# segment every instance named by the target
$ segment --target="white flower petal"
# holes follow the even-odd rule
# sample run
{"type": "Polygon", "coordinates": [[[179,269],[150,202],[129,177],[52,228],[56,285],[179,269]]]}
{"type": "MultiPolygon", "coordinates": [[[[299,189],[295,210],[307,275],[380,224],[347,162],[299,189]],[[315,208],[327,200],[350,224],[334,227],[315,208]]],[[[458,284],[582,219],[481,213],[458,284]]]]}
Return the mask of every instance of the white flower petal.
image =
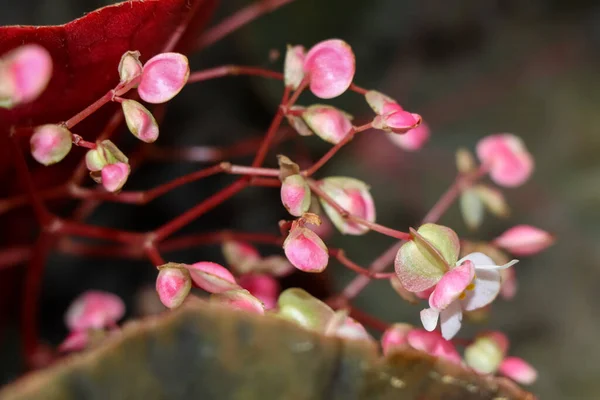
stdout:
{"type": "Polygon", "coordinates": [[[491,303],[499,293],[501,285],[501,279],[499,271],[493,270],[477,269],[474,284],[474,289],[465,291],[466,297],[460,301],[463,309],[467,311],[470,311],[484,307],[491,303]]]}
{"type": "Polygon", "coordinates": [[[457,300],[448,306],[445,310],[441,311],[440,316],[440,323],[442,335],[444,339],[449,340],[453,338],[459,331],[461,326],[462,316],[461,304],[457,300]]]}
{"type": "Polygon", "coordinates": [[[459,260],[456,265],[459,265],[465,261],[468,260],[472,261],[475,265],[475,269],[490,270],[494,270],[505,269],[510,267],[518,262],[516,259],[512,260],[508,263],[500,266],[496,265],[494,261],[488,256],[483,253],[479,252],[475,252],[468,255],[459,260]]]}
{"type": "Polygon", "coordinates": [[[422,324],[427,331],[433,331],[437,325],[440,312],[432,308],[428,308],[422,310],[420,314],[422,324]]]}

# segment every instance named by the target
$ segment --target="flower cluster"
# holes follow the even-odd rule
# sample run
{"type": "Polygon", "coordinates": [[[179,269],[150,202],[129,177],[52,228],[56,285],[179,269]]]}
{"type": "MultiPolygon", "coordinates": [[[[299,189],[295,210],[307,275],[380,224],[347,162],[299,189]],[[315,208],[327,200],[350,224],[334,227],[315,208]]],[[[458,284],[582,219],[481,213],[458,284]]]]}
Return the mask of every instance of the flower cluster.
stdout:
{"type": "MultiPolygon", "coordinates": [[[[278,222],[281,234],[266,241],[282,248],[282,254],[263,255],[249,241],[236,240],[233,234],[221,236],[224,265],[208,260],[190,264],[162,261],[157,244],[172,232],[169,225],[144,237],[148,257],[158,269],[155,289],[162,304],[171,310],[206,294],[211,303],[261,315],[266,314],[281,318],[325,335],[357,340],[373,340],[360,317],[350,302],[360,289],[323,302],[297,287],[282,291],[278,279],[292,273],[321,273],[333,259],[366,279],[387,279],[402,298],[411,302],[428,301],[420,314],[423,330],[404,324],[373,324],[385,331],[382,338],[383,353],[409,347],[486,374],[500,373],[522,383],[532,383],[536,377],[535,370],[519,358],[506,357],[508,341],[499,331],[480,334],[466,346],[463,360],[452,341],[461,329],[464,314],[488,309],[497,297],[512,298],[516,292],[516,275],[512,267],[518,262],[506,254],[518,257],[534,255],[554,243],[553,235],[530,225],[516,225],[489,242],[462,241],[453,229],[436,223],[454,200],[458,200],[465,224],[475,230],[482,224],[485,210],[502,218],[510,214],[502,189],[523,185],[535,169],[533,159],[520,138],[509,133],[494,134],[479,140],[474,153],[462,148],[456,154],[458,177],[451,190],[416,229],[400,231],[377,223],[375,201],[367,183],[348,176],[313,177],[341,148],[363,131],[376,130],[404,150],[414,151],[423,147],[430,137],[430,128],[419,114],[405,110],[395,99],[379,91],[363,89],[354,83],[356,60],[351,47],[340,39],[323,40],[307,50],[302,46],[288,46],[283,67],[284,95],[277,114],[251,166],[236,166],[223,161],[208,172],[244,175],[238,185],[278,186],[281,204],[293,218],[278,222]],[[404,241],[393,259],[384,257],[367,270],[348,259],[342,249],[330,248],[325,244],[331,225],[344,235],[360,236],[372,231],[404,241]],[[315,135],[332,146],[325,155],[305,170],[285,155],[278,155],[279,168],[263,168],[263,163],[280,123],[285,120],[301,136],[315,135]],[[299,105],[295,103],[305,89],[324,101],[351,91],[361,94],[374,114],[360,125],[350,113],[327,104],[299,105]],[[395,272],[385,273],[383,268],[393,263],[395,272]],[[480,182],[487,176],[493,183],[480,182]]],[[[137,98],[149,104],[162,104],[172,99],[187,83],[191,73],[186,56],[176,53],[161,53],[142,63],[138,51],[127,51],[118,65],[119,83],[98,101],[66,122],[36,126],[30,138],[31,154],[40,164],[51,165],[65,158],[74,145],[88,148],[84,161],[93,180],[118,197],[132,170],[127,156],[109,139],[90,143],[71,131],[74,126],[107,102],[119,102],[124,120],[132,135],[146,144],[158,140],[160,123],[137,98]]],[[[51,78],[52,60],[45,50],[32,44],[8,53],[0,61],[0,106],[13,107],[33,100],[42,93],[51,78]]],[[[60,348],[78,351],[113,330],[124,312],[123,302],[111,294],[88,291],[67,311],[67,325],[72,332],[60,348]]],[[[180,227],[192,220],[184,214],[176,224],[180,227]]],[[[215,204],[202,203],[199,214],[215,204]]],[[[206,201],[215,202],[214,198],[226,199],[229,195],[222,194],[206,201]]],[[[138,246],[137,238],[127,245],[138,246]]],[[[181,178],[187,183],[197,178],[181,178]]]]}

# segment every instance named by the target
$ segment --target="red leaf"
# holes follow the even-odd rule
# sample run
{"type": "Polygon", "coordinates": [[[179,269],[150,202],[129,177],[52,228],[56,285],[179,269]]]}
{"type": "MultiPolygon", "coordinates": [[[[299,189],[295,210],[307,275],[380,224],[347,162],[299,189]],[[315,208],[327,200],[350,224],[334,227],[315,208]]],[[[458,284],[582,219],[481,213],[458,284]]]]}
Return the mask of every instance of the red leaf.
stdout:
{"type": "Polygon", "coordinates": [[[53,60],[53,76],[45,92],[34,102],[8,110],[0,109],[1,129],[13,125],[25,126],[66,120],[104,94],[118,83],[117,67],[121,56],[126,50],[137,50],[141,52],[143,61],[159,53],[172,34],[194,6],[198,7],[194,22],[205,22],[216,4],[217,0],[133,0],[105,7],[92,12],[81,18],[60,26],[14,26],[0,27],[0,55],[25,43],[38,43],[49,51],[53,60]]]}

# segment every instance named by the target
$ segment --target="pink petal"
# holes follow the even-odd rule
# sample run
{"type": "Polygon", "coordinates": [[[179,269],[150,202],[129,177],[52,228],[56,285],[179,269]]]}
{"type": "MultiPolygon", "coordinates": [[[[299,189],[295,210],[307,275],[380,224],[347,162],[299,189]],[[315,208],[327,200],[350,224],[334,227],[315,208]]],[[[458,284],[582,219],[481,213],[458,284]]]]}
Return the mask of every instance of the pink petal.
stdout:
{"type": "Polygon", "coordinates": [[[425,145],[428,140],[430,136],[430,130],[427,124],[422,121],[419,126],[415,128],[410,130],[404,134],[389,134],[388,136],[392,142],[402,149],[409,151],[416,151],[420,149],[425,145]]]}
{"type": "Polygon", "coordinates": [[[59,162],[69,153],[72,147],[72,135],[69,130],[59,125],[48,124],[37,127],[30,139],[30,146],[32,155],[36,161],[46,166],[59,162]]]}
{"type": "Polygon", "coordinates": [[[113,325],[122,318],[125,312],[125,307],[123,301],[116,295],[109,293],[100,291],[90,290],[77,297],[68,309],[65,316],[65,322],[68,328],[72,331],[81,331],[89,329],[101,329],[113,325]]]}
{"type": "Polygon", "coordinates": [[[185,268],[167,267],[165,268],[161,268],[156,281],[156,290],[162,303],[168,308],[172,309],[180,306],[186,298],[191,288],[191,280],[189,272],[185,268]]]}
{"type": "Polygon", "coordinates": [[[46,49],[39,45],[35,44],[28,44],[15,49],[4,55],[0,62],[0,107],[4,106],[10,108],[19,104],[31,102],[41,95],[50,80],[52,73],[52,60],[50,55],[46,49]]]}
{"type": "Polygon", "coordinates": [[[503,248],[515,255],[520,256],[526,256],[538,253],[550,246],[554,243],[554,236],[545,231],[529,225],[518,225],[506,231],[493,241],[495,245],[503,248]]]}
{"type": "Polygon", "coordinates": [[[407,324],[394,324],[384,332],[381,338],[381,345],[383,350],[383,354],[386,355],[390,353],[394,348],[400,348],[407,344],[408,344],[408,334],[415,328],[411,325],[407,324]]]}
{"type": "Polygon", "coordinates": [[[466,261],[447,272],[437,284],[429,299],[429,306],[438,310],[443,310],[458,298],[473,280],[475,271],[473,262],[466,261]]]}
{"type": "Polygon", "coordinates": [[[476,269],[475,272],[474,289],[465,291],[465,298],[460,301],[462,306],[465,311],[472,311],[486,306],[492,302],[497,296],[500,291],[501,282],[500,279],[500,273],[495,270],[488,270],[476,269]]]}
{"type": "Polygon", "coordinates": [[[300,174],[294,174],[285,178],[282,183],[280,193],[282,203],[291,215],[299,217],[308,211],[311,203],[311,192],[307,182],[300,174]]]}
{"type": "Polygon", "coordinates": [[[441,312],[433,308],[423,309],[420,313],[421,321],[424,327],[428,331],[433,331],[437,325],[440,313],[441,312]]]}
{"type": "Polygon", "coordinates": [[[519,186],[525,182],[533,172],[534,162],[532,157],[525,147],[521,139],[515,135],[509,134],[495,134],[483,138],[477,145],[477,154],[482,163],[490,169],[490,176],[492,180],[500,186],[511,187],[519,186]]]}
{"type": "Polygon", "coordinates": [[[337,144],[351,131],[352,127],[350,116],[334,107],[325,105],[314,105],[306,108],[302,116],[305,122],[314,133],[322,139],[333,144],[337,144]]]}
{"type": "Polygon", "coordinates": [[[68,352],[84,350],[87,346],[89,341],[89,336],[87,330],[81,331],[75,331],[70,333],[59,346],[58,349],[61,352],[68,352]]]}
{"type": "Polygon", "coordinates": [[[191,278],[194,284],[199,287],[210,293],[218,293],[239,288],[231,272],[224,267],[216,263],[210,262],[198,262],[191,265],[186,265],[186,266],[190,273],[191,278]]]}
{"type": "Polygon", "coordinates": [[[277,280],[271,276],[263,274],[246,274],[239,278],[239,283],[241,287],[249,291],[251,294],[262,302],[267,310],[272,309],[276,307],[278,297],[280,293],[280,286],[277,280]]]}
{"type": "Polygon", "coordinates": [[[527,385],[534,383],[537,378],[537,371],[529,364],[525,361],[517,357],[506,357],[500,366],[499,371],[501,374],[519,383],[527,385]]]}
{"type": "Polygon", "coordinates": [[[141,81],[138,87],[138,93],[143,100],[149,103],[157,104],[167,102],[180,92],[187,82],[190,71],[187,57],[178,53],[162,53],[153,57],[144,64],[141,81]]]}
{"type": "Polygon", "coordinates": [[[327,248],[319,236],[307,228],[301,227],[296,227],[291,230],[283,245],[284,251],[286,256],[293,266],[305,272],[317,273],[322,271],[327,267],[329,256],[327,248]]]}
{"type": "Polygon", "coordinates": [[[303,46],[290,46],[288,45],[284,63],[284,82],[286,86],[295,90],[298,88],[304,77],[304,72],[303,68],[305,56],[305,50],[303,46]]]}
{"type": "Polygon", "coordinates": [[[253,296],[246,289],[235,289],[213,294],[210,298],[211,302],[217,303],[231,308],[246,312],[262,315],[264,314],[264,307],[260,300],[253,296]]]}
{"type": "Polygon", "coordinates": [[[246,273],[251,271],[253,266],[261,259],[261,257],[257,249],[249,243],[231,240],[226,240],[222,246],[222,252],[227,264],[241,274],[246,273]]]}
{"type": "Polygon", "coordinates": [[[377,91],[372,90],[365,93],[365,99],[369,105],[373,110],[376,114],[381,115],[388,114],[397,111],[402,111],[403,109],[395,100],[386,95],[382,93],[377,91]]]}
{"type": "Polygon", "coordinates": [[[102,184],[105,189],[110,192],[115,192],[120,190],[126,182],[130,172],[130,168],[128,164],[120,162],[116,163],[110,164],[102,168],[101,172],[102,180],[102,184]]]}
{"type": "MultiPolygon", "coordinates": [[[[328,177],[319,182],[321,189],[335,201],[335,202],[352,215],[359,217],[371,222],[375,222],[376,214],[374,202],[369,190],[369,186],[357,179],[346,177],[328,177]]],[[[345,234],[358,235],[366,233],[370,229],[363,225],[347,221],[328,203],[324,200],[320,199],[324,211],[341,233],[345,234]]]]}
{"type": "Polygon", "coordinates": [[[335,39],[331,39],[317,44],[310,49],[306,55],[304,63],[304,71],[309,76],[310,82],[310,89],[315,96],[325,99],[337,97],[347,90],[352,82],[355,71],[355,58],[351,48],[348,44],[341,40],[335,39]]]}
{"type": "Polygon", "coordinates": [[[447,306],[448,307],[440,312],[440,324],[442,335],[444,339],[449,340],[453,338],[457,334],[461,327],[462,315],[461,307],[460,302],[456,301],[447,306]]]}
{"type": "Polygon", "coordinates": [[[423,351],[433,356],[441,358],[454,363],[461,364],[461,358],[453,344],[442,337],[439,332],[429,332],[419,329],[414,329],[408,333],[407,340],[410,346],[417,350],[423,351]]]}

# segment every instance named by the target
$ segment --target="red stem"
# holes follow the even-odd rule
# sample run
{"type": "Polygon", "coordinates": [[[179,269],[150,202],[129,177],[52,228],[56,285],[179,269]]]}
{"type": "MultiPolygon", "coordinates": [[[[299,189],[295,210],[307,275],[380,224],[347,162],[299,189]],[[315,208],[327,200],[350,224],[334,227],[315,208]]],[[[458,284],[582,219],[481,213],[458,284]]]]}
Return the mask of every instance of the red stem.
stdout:
{"type": "Polygon", "coordinates": [[[143,242],[145,235],[142,233],[119,230],[103,227],[89,225],[73,221],[63,220],[56,220],[55,226],[53,231],[66,235],[71,235],[83,237],[101,239],[114,242],[118,242],[126,244],[137,245],[143,242]]]}
{"type": "Polygon", "coordinates": [[[374,272],[359,266],[359,265],[347,258],[343,249],[331,249],[331,247],[328,251],[331,256],[337,259],[340,263],[348,268],[353,271],[363,276],[367,277],[371,279],[389,279],[395,275],[394,273],[384,273],[374,272]]]}
{"type": "Polygon", "coordinates": [[[229,76],[236,76],[240,75],[257,76],[273,79],[283,80],[283,74],[278,72],[265,69],[259,67],[228,65],[216,67],[209,69],[191,73],[187,82],[188,84],[222,77],[229,76]]]}
{"type": "Polygon", "coordinates": [[[47,256],[51,249],[53,240],[52,235],[47,232],[42,232],[38,238],[33,248],[32,256],[27,266],[24,284],[21,312],[22,348],[25,361],[30,369],[35,366],[34,358],[39,345],[37,324],[38,312],[39,298],[44,269],[47,256]]]}
{"type": "Polygon", "coordinates": [[[166,263],[164,259],[163,259],[155,245],[151,244],[150,244],[146,246],[145,247],[145,252],[147,256],[151,263],[152,263],[157,267],[165,264],[166,263]]]}
{"type": "Polygon", "coordinates": [[[259,0],[238,11],[221,22],[216,26],[206,31],[199,39],[194,50],[199,50],[209,46],[217,42],[241,27],[264,15],[273,11],[280,7],[293,1],[294,0],[259,0]]]}
{"type": "Polygon", "coordinates": [[[242,178],[236,181],[225,188],[206,199],[191,209],[168,222],[150,234],[154,241],[159,242],[163,240],[186,225],[239,192],[249,185],[248,179],[242,178]]]}
{"type": "MultiPolygon", "coordinates": [[[[264,137],[260,147],[252,163],[252,167],[257,167],[261,166],[265,159],[269,149],[271,145],[274,140],[276,133],[283,119],[284,115],[282,108],[278,108],[277,112],[272,121],[270,126],[267,131],[264,137]]],[[[290,93],[290,89],[286,87],[284,90],[280,104],[285,104],[288,98],[290,93]]]]}
{"type": "Polygon", "coordinates": [[[111,89],[107,93],[84,109],[77,114],[72,117],[63,124],[67,129],[71,129],[76,125],[95,112],[104,105],[109,102],[110,102],[115,92],[111,89]]]}

